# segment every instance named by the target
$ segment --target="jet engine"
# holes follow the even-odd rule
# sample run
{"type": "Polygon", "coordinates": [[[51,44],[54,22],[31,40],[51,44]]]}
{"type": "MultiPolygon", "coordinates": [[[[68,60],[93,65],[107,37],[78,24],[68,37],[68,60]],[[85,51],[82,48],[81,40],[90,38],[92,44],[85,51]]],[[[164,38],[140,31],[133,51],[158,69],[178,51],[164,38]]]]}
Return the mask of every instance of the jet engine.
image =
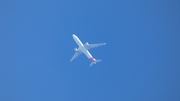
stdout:
{"type": "Polygon", "coordinates": [[[73,49],[76,51],[78,51],[78,49],[76,48],[73,49]]]}

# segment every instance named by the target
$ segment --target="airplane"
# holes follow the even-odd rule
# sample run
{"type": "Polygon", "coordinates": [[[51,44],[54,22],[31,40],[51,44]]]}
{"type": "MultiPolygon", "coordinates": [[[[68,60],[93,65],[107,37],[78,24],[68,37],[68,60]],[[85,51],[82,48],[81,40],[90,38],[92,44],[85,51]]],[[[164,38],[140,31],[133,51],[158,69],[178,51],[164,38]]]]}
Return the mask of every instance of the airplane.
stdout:
{"type": "Polygon", "coordinates": [[[92,64],[96,64],[96,63],[101,61],[102,60],[97,60],[94,58],[93,57],[89,52],[88,50],[90,49],[104,45],[106,45],[106,43],[93,44],[89,44],[87,41],[85,44],[82,44],[82,43],[78,37],[74,34],[72,36],[74,40],[78,45],[79,47],[78,48],[74,48],[75,52],[75,53],[71,59],[70,62],[71,62],[76,58],[82,53],[84,53],[91,61],[90,66],[94,65],[92,64]]]}

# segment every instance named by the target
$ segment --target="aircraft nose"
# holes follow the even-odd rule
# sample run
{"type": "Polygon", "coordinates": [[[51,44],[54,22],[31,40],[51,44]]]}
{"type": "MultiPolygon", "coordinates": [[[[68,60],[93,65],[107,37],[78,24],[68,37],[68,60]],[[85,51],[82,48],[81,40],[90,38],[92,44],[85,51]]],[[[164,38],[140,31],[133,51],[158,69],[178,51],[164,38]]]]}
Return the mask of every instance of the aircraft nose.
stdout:
{"type": "Polygon", "coordinates": [[[74,34],[71,36],[76,37],[76,35],[74,34]]]}

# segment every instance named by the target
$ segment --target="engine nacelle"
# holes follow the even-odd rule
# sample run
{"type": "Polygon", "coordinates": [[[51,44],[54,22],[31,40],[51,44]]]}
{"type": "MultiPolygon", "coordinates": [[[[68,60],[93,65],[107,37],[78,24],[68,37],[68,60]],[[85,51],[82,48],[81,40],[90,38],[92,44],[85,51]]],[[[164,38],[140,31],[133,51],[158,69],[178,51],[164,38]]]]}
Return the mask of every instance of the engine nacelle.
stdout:
{"type": "Polygon", "coordinates": [[[78,49],[76,48],[73,49],[76,51],[78,51],[78,49]]]}
{"type": "Polygon", "coordinates": [[[89,45],[89,43],[87,42],[84,44],[89,45]]]}

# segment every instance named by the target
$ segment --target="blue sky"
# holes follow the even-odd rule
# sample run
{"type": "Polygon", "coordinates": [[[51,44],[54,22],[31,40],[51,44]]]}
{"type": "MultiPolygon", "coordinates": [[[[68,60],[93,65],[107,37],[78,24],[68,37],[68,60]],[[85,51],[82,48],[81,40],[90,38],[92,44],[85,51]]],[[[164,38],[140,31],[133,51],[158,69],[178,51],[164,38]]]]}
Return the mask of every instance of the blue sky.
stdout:
{"type": "Polygon", "coordinates": [[[0,81],[0,101],[179,101],[180,99],[180,49],[179,42],[180,34],[180,2],[177,0],[104,0],[95,0],[91,1],[77,0],[34,0],[30,1],[19,0],[15,1],[11,0],[8,1],[2,0],[0,2],[0,81]],[[68,62],[74,53],[73,49],[77,46],[72,37],[73,32],[80,38],[82,42],[97,43],[106,42],[108,45],[90,50],[94,58],[103,60],[99,63],[89,68],[90,61],[85,55],[81,55],[72,62],[68,62]]]}

